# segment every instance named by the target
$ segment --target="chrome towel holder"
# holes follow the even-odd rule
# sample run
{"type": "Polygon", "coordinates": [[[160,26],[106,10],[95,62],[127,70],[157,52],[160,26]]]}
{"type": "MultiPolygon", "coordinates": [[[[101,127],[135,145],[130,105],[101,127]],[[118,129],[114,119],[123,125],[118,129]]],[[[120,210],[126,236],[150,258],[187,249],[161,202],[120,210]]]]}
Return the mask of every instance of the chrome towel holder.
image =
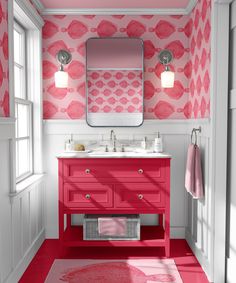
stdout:
{"type": "Polygon", "coordinates": [[[191,143],[195,145],[197,145],[197,132],[200,133],[201,133],[201,126],[197,127],[199,128],[193,128],[191,134],[191,143]],[[193,134],[194,136],[195,142],[193,142],[193,134]]]}

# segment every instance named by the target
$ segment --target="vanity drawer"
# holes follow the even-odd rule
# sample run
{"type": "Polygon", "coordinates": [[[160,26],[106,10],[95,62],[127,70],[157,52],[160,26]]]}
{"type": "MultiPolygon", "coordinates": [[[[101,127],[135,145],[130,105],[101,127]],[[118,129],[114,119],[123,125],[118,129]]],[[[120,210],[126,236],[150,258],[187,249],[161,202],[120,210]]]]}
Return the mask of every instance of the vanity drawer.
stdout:
{"type": "Polygon", "coordinates": [[[86,182],[86,179],[92,181],[99,181],[98,178],[108,178],[113,179],[119,181],[124,178],[133,178],[134,181],[137,178],[145,180],[150,181],[150,178],[159,180],[160,181],[165,181],[165,172],[166,168],[164,159],[134,159],[136,158],[131,159],[123,158],[119,159],[105,158],[100,159],[95,159],[65,160],[64,163],[64,179],[68,182],[79,181],[82,177],[86,182]]]}
{"type": "Polygon", "coordinates": [[[132,209],[137,208],[147,208],[151,209],[155,208],[164,207],[165,205],[165,183],[154,184],[150,183],[127,183],[119,185],[121,184],[116,185],[115,204],[115,208],[128,208],[132,209]]]}
{"type": "Polygon", "coordinates": [[[64,206],[68,208],[95,208],[99,209],[104,208],[109,208],[113,206],[113,189],[112,185],[108,184],[92,183],[66,183],[64,186],[64,206]]]}

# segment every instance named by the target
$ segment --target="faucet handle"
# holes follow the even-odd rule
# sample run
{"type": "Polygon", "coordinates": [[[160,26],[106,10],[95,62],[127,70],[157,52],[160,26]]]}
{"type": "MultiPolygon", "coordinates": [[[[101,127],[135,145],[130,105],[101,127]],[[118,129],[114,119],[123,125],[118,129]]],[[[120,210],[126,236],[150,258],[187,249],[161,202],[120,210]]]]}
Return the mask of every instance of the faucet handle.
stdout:
{"type": "Polygon", "coordinates": [[[105,152],[109,152],[108,145],[106,145],[105,148],[105,152]]]}
{"type": "Polygon", "coordinates": [[[125,152],[125,148],[124,145],[122,145],[121,150],[121,152],[125,152]]]}

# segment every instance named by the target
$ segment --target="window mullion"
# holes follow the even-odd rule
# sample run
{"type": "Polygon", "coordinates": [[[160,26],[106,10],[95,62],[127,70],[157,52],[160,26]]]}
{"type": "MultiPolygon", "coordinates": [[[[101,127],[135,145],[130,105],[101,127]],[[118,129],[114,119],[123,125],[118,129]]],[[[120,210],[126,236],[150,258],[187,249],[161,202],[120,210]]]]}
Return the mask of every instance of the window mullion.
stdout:
{"type": "Polygon", "coordinates": [[[24,137],[17,137],[16,139],[17,141],[26,140],[30,140],[30,136],[26,136],[24,137]]]}

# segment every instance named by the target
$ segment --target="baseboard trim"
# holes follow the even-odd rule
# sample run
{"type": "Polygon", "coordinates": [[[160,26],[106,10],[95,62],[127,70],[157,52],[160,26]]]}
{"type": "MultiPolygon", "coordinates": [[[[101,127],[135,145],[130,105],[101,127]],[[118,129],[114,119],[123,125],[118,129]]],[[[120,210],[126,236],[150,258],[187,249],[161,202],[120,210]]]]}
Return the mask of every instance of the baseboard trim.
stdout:
{"type": "Polygon", "coordinates": [[[170,230],[170,235],[171,239],[185,239],[185,232],[186,228],[184,227],[171,227],[170,230]]]}
{"type": "Polygon", "coordinates": [[[235,273],[236,261],[236,257],[230,257],[232,258],[227,258],[227,279],[226,283],[234,283],[235,281],[235,273]]]}
{"type": "Polygon", "coordinates": [[[213,283],[213,273],[211,270],[210,262],[208,260],[203,254],[202,250],[198,248],[188,229],[186,229],[186,232],[185,237],[188,244],[193,252],[195,256],[199,262],[206,275],[208,279],[208,281],[213,283]]]}
{"type": "Polygon", "coordinates": [[[13,270],[4,283],[14,283],[18,282],[21,277],[34,257],[40,247],[44,241],[45,239],[45,231],[43,228],[37,237],[26,252],[24,256],[23,256],[21,260],[18,264],[13,270]]]}

